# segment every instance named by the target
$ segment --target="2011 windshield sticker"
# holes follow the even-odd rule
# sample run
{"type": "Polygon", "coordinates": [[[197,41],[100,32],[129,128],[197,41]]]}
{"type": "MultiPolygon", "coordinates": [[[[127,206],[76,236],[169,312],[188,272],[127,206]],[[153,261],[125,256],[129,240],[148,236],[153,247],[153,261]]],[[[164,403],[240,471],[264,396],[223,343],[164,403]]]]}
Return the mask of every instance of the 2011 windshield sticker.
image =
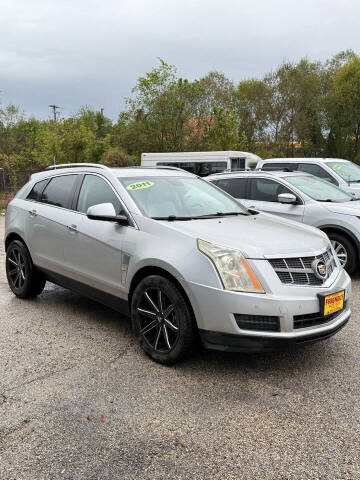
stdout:
{"type": "Polygon", "coordinates": [[[150,181],[140,181],[129,184],[126,188],[126,189],[132,191],[145,189],[154,186],[154,182],[150,181]]]}

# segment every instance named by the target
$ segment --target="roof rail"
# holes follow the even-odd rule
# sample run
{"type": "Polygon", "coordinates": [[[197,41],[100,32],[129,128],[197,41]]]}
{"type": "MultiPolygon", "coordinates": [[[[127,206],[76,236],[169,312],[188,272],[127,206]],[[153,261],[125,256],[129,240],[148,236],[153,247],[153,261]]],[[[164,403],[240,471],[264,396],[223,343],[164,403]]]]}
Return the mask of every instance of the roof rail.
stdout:
{"type": "Polygon", "coordinates": [[[67,168],[82,167],[86,167],[99,168],[106,169],[110,168],[102,164],[90,163],[67,163],[69,164],[65,164],[51,165],[45,168],[45,170],[54,170],[62,168],[67,168]]]}
{"type": "Polygon", "coordinates": [[[165,166],[160,166],[156,165],[152,166],[141,166],[136,165],[138,166],[132,166],[124,167],[122,168],[137,169],[161,169],[170,170],[185,171],[188,173],[192,173],[185,170],[177,167],[165,166]]]}
{"type": "Polygon", "coordinates": [[[288,167],[281,167],[277,168],[275,167],[271,167],[263,170],[261,169],[260,169],[256,171],[271,172],[273,171],[278,172],[296,172],[299,170],[295,170],[288,167]]]}
{"type": "Polygon", "coordinates": [[[242,173],[255,172],[255,170],[248,168],[241,170],[233,170],[229,169],[223,170],[225,171],[211,173],[209,176],[212,175],[217,175],[234,174],[238,174],[242,173]]]}

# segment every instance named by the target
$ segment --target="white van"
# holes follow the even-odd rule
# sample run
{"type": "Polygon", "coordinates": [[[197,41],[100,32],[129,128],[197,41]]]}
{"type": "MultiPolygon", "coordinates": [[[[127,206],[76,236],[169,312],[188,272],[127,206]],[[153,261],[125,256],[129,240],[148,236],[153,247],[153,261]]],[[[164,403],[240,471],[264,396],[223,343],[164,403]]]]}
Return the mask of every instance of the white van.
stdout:
{"type": "Polygon", "coordinates": [[[162,166],[171,166],[180,168],[200,176],[206,176],[210,174],[225,171],[225,170],[232,171],[251,169],[255,168],[258,162],[262,159],[255,154],[239,151],[214,151],[210,152],[182,152],[160,153],[142,153],[141,158],[141,166],[147,167],[162,166]]]}

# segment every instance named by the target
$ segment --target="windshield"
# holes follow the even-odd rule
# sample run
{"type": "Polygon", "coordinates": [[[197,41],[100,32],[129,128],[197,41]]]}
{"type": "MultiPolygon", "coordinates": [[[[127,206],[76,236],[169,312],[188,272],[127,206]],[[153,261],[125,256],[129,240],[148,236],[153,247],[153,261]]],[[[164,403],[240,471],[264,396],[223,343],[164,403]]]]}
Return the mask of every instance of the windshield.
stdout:
{"type": "Polygon", "coordinates": [[[356,164],[349,161],[344,162],[326,162],[329,167],[337,174],[343,179],[348,182],[360,182],[360,166],[356,164]]]}
{"type": "Polygon", "coordinates": [[[286,178],[288,182],[296,187],[304,193],[315,200],[322,202],[346,202],[352,200],[352,196],[343,191],[339,188],[333,185],[328,182],[317,177],[309,176],[290,176],[286,178]]]}
{"type": "Polygon", "coordinates": [[[152,218],[173,220],[177,219],[182,220],[212,216],[219,216],[223,214],[248,214],[247,210],[237,201],[210,184],[198,178],[174,177],[156,176],[158,177],[139,177],[119,178],[119,180],[124,186],[142,212],[147,216],[152,218]]]}

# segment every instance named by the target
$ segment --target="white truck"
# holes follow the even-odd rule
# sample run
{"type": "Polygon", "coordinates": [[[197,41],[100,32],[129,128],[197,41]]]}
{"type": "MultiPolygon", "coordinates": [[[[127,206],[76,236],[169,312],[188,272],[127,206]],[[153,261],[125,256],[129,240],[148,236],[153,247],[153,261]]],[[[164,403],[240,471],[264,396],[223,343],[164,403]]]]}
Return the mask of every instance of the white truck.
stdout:
{"type": "Polygon", "coordinates": [[[239,151],[213,151],[209,152],[182,152],[160,153],[142,153],[141,158],[141,166],[168,166],[177,167],[200,176],[206,176],[213,173],[221,172],[226,170],[231,171],[235,171],[253,169],[261,159],[259,156],[251,153],[239,151]]]}

